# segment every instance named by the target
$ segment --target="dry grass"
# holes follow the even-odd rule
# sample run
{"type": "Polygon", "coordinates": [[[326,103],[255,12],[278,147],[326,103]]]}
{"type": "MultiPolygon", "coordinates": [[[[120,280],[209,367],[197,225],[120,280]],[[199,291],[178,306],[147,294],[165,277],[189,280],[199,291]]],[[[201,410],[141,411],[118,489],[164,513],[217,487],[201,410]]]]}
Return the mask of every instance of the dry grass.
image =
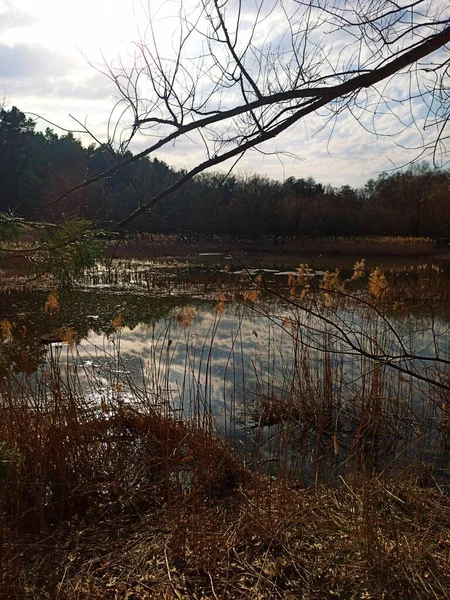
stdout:
{"type": "Polygon", "coordinates": [[[242,252],[259,253],[294,253],[312,256],[324,254],[333,254],[360,256],[428,256],[435,253],[435,243],[431,238],[419,237],[385,236],[343,237],[309,237],[287,236],[262,236],[257,238],[221,235],[184,235],[138,234],[110,246],[109,253],[117,258],[142,258],[172,256],[184,256],[201,252],[215,252],[219,249],[236,253],[242,252]]]}
{"type": "MultiPolygon", "coordinates": [[[[76,349],[68,347],[59,354],[50,348],[47,362],[34,374],[14,373],[13,364],[0,383],[0,597],[15,599],[205,599],[450,598],[450,496],[432,461],[425,465],[424,451],[448,459],[449,426],[447,392],[429,386],[414,390],[412,379],[359,356],[351,384],[344,377],[345,363],[330,331],[321,331],[323,348],[315,349],[317,324],[293,312],[284,325],[291,335],[290,353],[271,338],[267,363],[279,365],[273,371],[257,373],[253,393],[228,410],[242,419],[248,448],[243,450],[239,439],[221,439],[206,402],[189,407],[185,414],[174,411],[166,393],[173,345],[167,331],[153,351],[153,370],[141,387],[124,374],[119,349],[111,369],[108,392],[94,404],[87,402],[86,385],[93,390],[97,384],[95,371],[70,369],[76,349]],[[126,404],[123,391],[128,390],[134,402],[126,404]]],[[[389,343],[390,330],[378,329],[371,314],[347,325],[351,329],[359,325],[370,343],[378,349],[389,343]]],[[[2,320],[2,358],[7,357],[14,330],[2,320]]],[[[189,307],[173,318],[182,328],[190,326],[196,314],[189,307]]],[[[338,275],[328,273],[322,283],[327,294],[340,287],[338,275]]],[[[114,322],[118,350],[123,323],[119,313],[114,322]]],[[[48,313],[59,308],[55,297],[48,297],[48,313]]]]}
{"type": "Polygon", "coordinates": [[[176,517],[163,507],[129,515],[118,512],[105,514],[99,524],[85,519],[41,538],[17,541],[6,546],[14,559],[2,563],[7,574],[15,574],[10,597],[23,598],[97,599],[106,598],[228,599],[361,598],[450,598],[450,497],[435,487],[424,487],[422,474],[411,469],[383,482],[375,478],[358,485],[344,485],[338,490],[323,488],[298,489],[282,482],[254,475],[225,497],[202,501],[186,498],[176,517]]]}
{"type": "MultiPolygon", "coordinates": [[[[200,412],[187,421],[176,417],[167,404],[158,405],[135,386],[139,410],[108,396],[95,408],[85,402],[78,374],[63,370],[57,360],[50,361],[46,371],[25,381],[17,375],[1,382],[0,541],[1,597],[15,599],[160,598],[175,599],[333,598],[450,598],[450,496],[434,478],[432,465],[416,462],[388,477],[385,467],[374,460],[370,451],[380,440],[388,457],[406,442],[396,438],[393,450],[389,444],[389,430],[403,422],[401,405],[387,392],[393,385],[378,369],[364,379],[359,396],[345,409],[332,387],[340,369],[327,358],[322,369],[313,370],[305,353],[298,353],[298,377],[282,397],[260,392],[248,415],[256,423],[255,437],[267,455],[264,432],[270,427],[277,442],[272,451],[279,464],[268,476],[258,472],[258,456],[238,459],[227,442],[216,435],[213,420],[200,412]],[[320,461],[329,456],[336,459],[346,442],[347,454],[337,489],[320,484],[320,461]],[[300,485],[299,473],[312,462],[315,469],[311,486],[300,485]],[[290,442],[298,463],[287,469],[282,447],[290,442]],[[346,433],[337,432],[336,413],[345,424],[346,433]]],[[[126,383],[111,381],[118,389],[126,383]]]]}
{"type": "Polygon", "coordinates": [[[360,306],[366,310],[382,306],[385,311],[387,304],[396,309],[419,304],[431,306],[436,302],[443,303],[448,301],[450,297],[450,283],[444,268],[438,264],[425,262],[421,264],[399,266],[388,269],[383,269],[378,266],[371,268],[367,268],[365,260],[355,261],[352,276],[345,278],[338,269],[324,272],[322,278],[307,276],[315,271],[305,263],[297,267],[297,273],[289,276],[288,282],[290,297],[304,300],[314,295],[314,302],[318,300],[317,295],[323,295],[328,301],[323,303],[324,307],[335,308],[344,308],[360,306]]]}

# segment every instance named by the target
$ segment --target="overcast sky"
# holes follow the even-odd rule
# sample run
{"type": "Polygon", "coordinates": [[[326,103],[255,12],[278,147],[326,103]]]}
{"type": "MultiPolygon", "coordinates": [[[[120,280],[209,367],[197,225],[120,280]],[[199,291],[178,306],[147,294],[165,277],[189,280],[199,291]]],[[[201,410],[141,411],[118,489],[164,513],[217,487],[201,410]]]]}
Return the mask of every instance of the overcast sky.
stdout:
{"type": "MultiPolygon", "coordinates": [[[[101,140],[106,140],[109,116],[118,96],[111,82],[95,68],[114,63],[120,57],[125,61],[134,54],[134,44],[145,29],[144,17],[135,0],[79,0],[75,3],[64,0],[0,0],[0,95],[7,109],[16,106],[25,112],[43,117],[38,122],[38,129],[48,125],[43,119],[67,129],[80,129],[73,117],[86,125],[101,140]]],[[[380,114],[376,129],[381,133],[396,135],[375,136],[362,127],[351,114],[343,114],[333,126],[320,130],[322,124],[319,118],[308,119],[279,137],[265,150],[287,152],[288,156],[252,152],[240,161],[237,170],[257,172],[277,179],[312,176],[319,182],[340,186],[344,184],[359,185],[381,172],[406,163],[419,153],[413,148],[421,145],[421,119],[425,113],[419,99],[413,106],[418,125],[417,129],[405,129],[397,118],[407,120],[411,106],[398,104],[393,109],[397,114],[380,114]]],[[[200,160],[202,149],[194,140],[187,140],[159,152],[156,156],[175,167],[191,168],[200,160]]],[[[165,32],[165,20],[158,22],[158,31],[162,37],[171,35],[170,24],[165,32]]],[[[138,138],[130,148],[136,151],[145,147],[145,140],[138,138]]],[[[409,78],[396,80],[397,92],[409,84],[409,78]]],[[[177,2],[166,2],[165,6],[177,7],[177,2]]],[[[367,117],[364,125],[369,127],[371,119],[367,117]]]]}

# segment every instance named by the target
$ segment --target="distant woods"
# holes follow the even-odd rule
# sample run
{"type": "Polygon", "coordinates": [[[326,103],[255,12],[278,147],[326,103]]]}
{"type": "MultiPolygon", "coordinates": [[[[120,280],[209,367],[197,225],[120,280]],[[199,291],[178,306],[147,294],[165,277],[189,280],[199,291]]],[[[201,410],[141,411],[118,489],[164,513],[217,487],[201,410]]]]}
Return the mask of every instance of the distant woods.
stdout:
{"type": "MultiPolygon", "coordinates": [[[[221,173],[204,173],[188,183],[159,204],[149,213],[142,215],[129,225],[128,232],[191,233],[216,233],[234,235],[281,235],[335,236],[388,235],[444,237],[450,235],[450,170],[433,170],[426,162],[392,174],[383,174],[357,189],[347,185],[338,188],[318,183],[312,178],[289,178],[282,182],[255,174],[226,176],[221,173]]],[[[103,227],[116,223],[184,175],[156,158],[143,159],[53,205],[52,201],[82,181],[101,173],[125,157],[104,146],[85,146],[71,134],[58,135],[48,127],[44,133],[35,131],[35,122],[15,107],[10,110],[0,109],[0,212],[16,214],[25,218],[56,222],[63,218],[83,217],[94,221],[103,227]]]]}

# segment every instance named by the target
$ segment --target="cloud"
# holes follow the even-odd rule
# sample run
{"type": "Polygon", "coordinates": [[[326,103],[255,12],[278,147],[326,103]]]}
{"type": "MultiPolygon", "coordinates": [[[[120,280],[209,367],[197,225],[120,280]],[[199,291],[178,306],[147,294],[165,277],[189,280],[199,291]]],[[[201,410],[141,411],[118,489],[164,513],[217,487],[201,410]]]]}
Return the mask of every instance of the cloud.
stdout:
{"type": "Polygon", "coordinates": [[[63,55],[38,45],[31,45],[23,43],[13,45],[0,44],[0,80],[14,80],[18,78],[23,78],[53,76],[60,76],[68,73],[71,66],[71,61],[63,55]]]}
{"type": "Polygon", "coordinates": [[[52,78],[49,84],[52,93],[58,98],[64,99],[64,98],[77,100],[82,99],[88,99],[95,100],[99,99],[110,98],[115,90],[114,86],[106,77],[99,74],[80,82],[75,81],[70,78],[52,78]]]}
{"type": "Polygon", "coordinates": [[[37,20],[36,18],[28,14],[27,14],[16,8],[11,0],[6,0],[3,4],[3,10],[0,11],[0,34],[18,27],[27,27],[34,24],[37,20]]]}
{"type": "Polygon", "coordinates": [[[111,81],[104,76],[99,74],[86,80],[81,83],[72,83],[62,80],[58,80],[55,84],[55,91],[59,97],[64,97],[78,99],[100,99],[110,97],[116,91],[111,81]]]}

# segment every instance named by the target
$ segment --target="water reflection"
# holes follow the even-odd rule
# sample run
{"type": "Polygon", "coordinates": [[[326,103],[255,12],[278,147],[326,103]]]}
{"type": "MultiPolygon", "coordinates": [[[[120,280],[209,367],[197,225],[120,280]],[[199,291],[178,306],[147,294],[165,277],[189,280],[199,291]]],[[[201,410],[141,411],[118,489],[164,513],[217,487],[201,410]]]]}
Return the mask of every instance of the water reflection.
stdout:
{"type": "Polygon", "coordinates": [[[446,385],[449,355],[448,320],[434,311],[391,311],[385,319],[380,313],[353,307],[329,308],[312,305],[308,314],[289,301],[288,278],[290,269],[264,269],[267,284],[286,297],[286,301],[267,295],[256,304],[234,300],[235,293],[247,288],[251,277],[260,271],[213,269],[176,266],[149,275],[150,264],[140,263],[126,275],[128,286],[119,280],[91,281],[91,285],[60,296],[60,311],[48,315],[44,310],[46,296],[43,292],[13,293],[1,299],[4,318],[13,323],[13,339],[3,344],[1,363],[3,379],[11,376],[11,365],[21,388],[51,390],[52,367],[67,378],[66,390],[79,390],[87,404],[98,407],[104,417],[125,405],[139,411],[156,405],[185,419],[209,419],[212,414],[218,429],[233,442],[255,468],[275,469],[307,481],[336,479],[349,469],[382,470],[400,462],[416,459],[430,461],[441,475],[448,472],[449,409],[446,390],[429,384],[431,380],[446,385]],[[63,326],[74,328],[77,344],[42,344],[44,337],[63,326]],[[226,304],[218,311],[219,294],[226,291],[226,304]],[[439,357],[441,364],[428,359],[439,357]]]}
{"type": "MultiPolygon", "coordinates": [[[[345,340],[339,339],[331,327],[325,327],[320,319],[299,313],[293,316],[292,307],[266,306],[267,315],[235,304],[220,314],[198,303],[193,321],[186,328],[173,316],[131,328],[124,327],[108,336],[91,332],[78,348],[77,358],[85,367],[97,369],[98,388],[89,397],[96,402],[117,400],[139,406],[130,390],[129,381],[152,397],[155,403],[171,407],[182,418],[199,420],[212,413],[219,430],[237,445],[251,450],[255,464],[271,469],[275,456],[284,456],[283,468],[308,482],[319,473],[322,479],[332,473],[334,479],[350,467],[348,457],[364,450],[366,463],[377,469],[415,458],[433,461],[437,469],[446,470],[448,457],[444,450],[448,421],[443,408],[444,396],[440,390],[397,371],[385,364],[376,364],[369,358],[350,352],[345,340]]],[[[353,313],[352,330],[353,340],[358,339],[358,332],[365,332],[365,336],[359,343],[361,348],[369,343],[390,352],[398,349],[396,338],[384,323],[358,321],[353,313]]],[[[410,332],[411,322],[402,321],[399,334],[407,333],[407,349],[425,357],[429,355],[433,335],[427,330],[410,332]]],[[[400,360],[393,363],[439,381],[439,371],[425,362],[400,360]]],[[[446,329],[440,332],[435,323],[436,338],[445,341],[442,351],[448,359],[446,329]]],[[[340,313],[339,324],[342,328],[343,317],[340,313]]]]}

